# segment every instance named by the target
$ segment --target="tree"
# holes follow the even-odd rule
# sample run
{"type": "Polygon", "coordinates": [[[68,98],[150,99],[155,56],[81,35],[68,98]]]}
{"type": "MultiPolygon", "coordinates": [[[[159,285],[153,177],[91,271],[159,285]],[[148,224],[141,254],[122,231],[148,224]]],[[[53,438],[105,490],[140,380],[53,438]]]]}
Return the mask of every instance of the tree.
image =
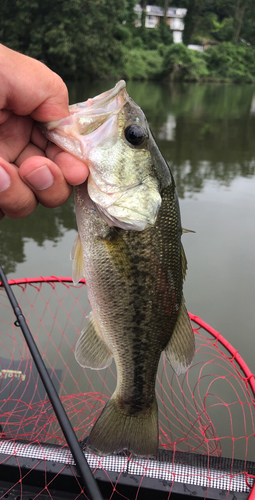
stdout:
{"type": "Polygon", "coordinates": [[[189,2],[186,15],[184,20],[185,26],[184,25],[183,39],[183,43],[187,45],[191,42],[192,36],[193,36],[200,18],[203,10],[205,0],[189,0],[189,2]]]}
{"type": "Polygon", "coordinates": [[[237,42],[239,38],[242,25],[246,8],[247,8],[247,0],[237,0],[236,6],[234,20],[235,18],[235,25],[236,29],[235,34],[235,41],[237,42]]]}
{"type": "Polygon", "coordinates": [[[0,40],[9,47],[41,60],[65,78],[79,78],[87,76],[91,78],[107,78],[114,77],[116,70],[122,66],[122,50],[121,43],[117,38],[117,30],[124,20],[126,2],[122,0],[65,0],[46,0],[42,2],[35,0],[2,0],[0,4],[0,40]]]}
{"type": "Polygon", "coordinates": [[[248,43],[255,47],[255,2],[251,3],[245,11],[240,35],[248,43]]]}
{"type": "Polygon", "coordinates": [[[145,27],[146,16],[147,0],[141,0],[142,13],[141,18],[141,26],[143,30],[145,27]]]}
{"type": "Polygon", "coordinates": [[[137,0],[126,0],[125,3],[125,13],[124,20],[128,26],[132,26],[133,28],[137,15],[134,9],[135,6],[137,2],[137,0]]]}

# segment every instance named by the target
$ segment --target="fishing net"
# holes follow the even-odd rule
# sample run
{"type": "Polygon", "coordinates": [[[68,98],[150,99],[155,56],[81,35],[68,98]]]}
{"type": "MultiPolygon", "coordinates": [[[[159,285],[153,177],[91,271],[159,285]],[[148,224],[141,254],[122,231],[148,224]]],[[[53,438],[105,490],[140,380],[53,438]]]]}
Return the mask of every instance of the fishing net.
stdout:
{"type": "MultiPolygon", "coordinates": [[[[175,498],[177,494],[197,496],[203,498],[226,498],[230,495],[237,498],[255,498],[255,397],[255,378],[238,353],[220,334],[207,325],[199,318],[190,314],[196,339],[196,353],[193,364],[186,374],[177,378],[163,356],[159,366],[156,387],[159,410],[159,452],[156,460],[137,458],[124,452],[120,454],[102,458],[84,451],[89,464],[103,492],[104,498],[111,499],[175,498]]],[[[39,498],[64,498],[86,498],[73,459],[19,327],[15,323],[15,317],[4,288],[0,288],[0,498],[13,498],[17,500],[39,498]]],[[[58,394],[79,440],[86,438],[99,414],[111,396],[116,384],[116,372],[114,362],[109,368],[99,371],[81,368],[74,358],[74,348],[89,311],[87,291],[84,281],[74,287],[70,278],[49,277],[9,281],[33,335],[58,394]]]]}

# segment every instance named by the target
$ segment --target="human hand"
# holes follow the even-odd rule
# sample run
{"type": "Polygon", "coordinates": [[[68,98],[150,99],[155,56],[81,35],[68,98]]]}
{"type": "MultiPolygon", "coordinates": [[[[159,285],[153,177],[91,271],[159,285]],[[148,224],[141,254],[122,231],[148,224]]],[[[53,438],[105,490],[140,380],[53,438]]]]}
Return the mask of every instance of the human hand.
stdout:
{"type": "Polygon", "coordinates": [[[85,164],[51,143],[43,136],[36,125],[36,121],[43,122],[64,118],[69,115],[68,106],[68,91],[61,78],[40,62],[11,50],[0,44],[0,220],[6,215],[12,218],[21,218],[29,214],[35,209],[39,202],[49,208],[57,207],[66,201],[72,192],[72,186],[80,184],[85,181],[88,175],[88,169],[85,164]]]}

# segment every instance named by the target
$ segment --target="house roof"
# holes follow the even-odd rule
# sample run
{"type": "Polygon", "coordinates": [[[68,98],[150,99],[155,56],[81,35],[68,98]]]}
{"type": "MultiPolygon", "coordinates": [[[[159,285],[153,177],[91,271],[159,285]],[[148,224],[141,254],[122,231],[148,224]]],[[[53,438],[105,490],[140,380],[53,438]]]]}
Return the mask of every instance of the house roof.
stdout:
{"type": "MultiPolygon", "coordinates": [[[[174,18],[182,18],[186,15],[187,9],[183,8],[181,8],[169,7],[167,13],[167,17],[174,18]]],[[[164,15],[164,11],[161,7],[153,5],[147,5],[146,10],[146,14],[149,15],[153,15],[159,17],[163,17],[164,15]]],[[[141,13],[142,9],[142,7],[138,4],[135,5],[135,10],[137,13],[141,13]]]]}

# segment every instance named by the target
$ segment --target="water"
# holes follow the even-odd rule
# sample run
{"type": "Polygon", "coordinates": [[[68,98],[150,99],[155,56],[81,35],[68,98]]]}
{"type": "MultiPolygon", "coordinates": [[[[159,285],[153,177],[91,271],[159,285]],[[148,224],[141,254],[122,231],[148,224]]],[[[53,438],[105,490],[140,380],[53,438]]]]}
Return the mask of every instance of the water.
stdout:
{"type": "MultiPolygon", "coordinates": [[[[188,262],[188,272],[184,289],[187,308],[222,333],[239,352],[251,370],[255,372],[254,352],[255,344],[254,328],[255,322],[254,296],[255,292],[255,232],[254,227],[255,205],[255,90],[253,86],[214,84],[175,84],[171,86],[158,83],[130,82],[127,86],[130,94],[144,110],[159,147],[171,167],[178,189],[183,227],[197,232],[183,235],[183,242],[188,262]]],[[[0,231],[1,240],[0,259],[9,279],[47,275],[71,276],[70,250],[76,234],[76,225],[72,197],[62,206],[52,210],[40,207],[26,219],[20,220],[5,219],[1,222],[0,231]]],[[[70,85],[70,102],[82,101],[112,86],[101,83],[91,88],[87,85],[70,85]]]]}

